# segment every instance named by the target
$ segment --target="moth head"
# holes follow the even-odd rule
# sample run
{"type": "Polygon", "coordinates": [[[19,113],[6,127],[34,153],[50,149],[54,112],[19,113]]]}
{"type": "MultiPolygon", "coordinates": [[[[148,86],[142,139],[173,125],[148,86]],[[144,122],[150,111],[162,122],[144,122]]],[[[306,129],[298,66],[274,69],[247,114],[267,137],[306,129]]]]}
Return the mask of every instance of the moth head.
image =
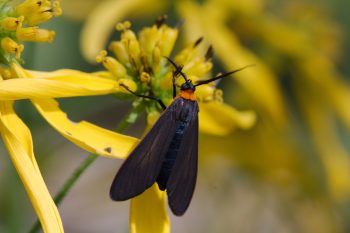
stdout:
{"type": "Polygon", "coordinates": [[[188,79],[181,85],[180,90],[184,91],[187,90],[192,90],[194,92],[196,88],[195,87],[191,80],[189,79],[188,79]]]}

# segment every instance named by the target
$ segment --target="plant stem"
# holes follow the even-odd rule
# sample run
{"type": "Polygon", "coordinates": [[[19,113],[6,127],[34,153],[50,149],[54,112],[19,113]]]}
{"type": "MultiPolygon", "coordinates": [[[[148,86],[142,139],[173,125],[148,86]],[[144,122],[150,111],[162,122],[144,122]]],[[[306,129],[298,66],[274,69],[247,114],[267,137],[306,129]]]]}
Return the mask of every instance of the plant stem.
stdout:
{"type": "MultiPolygon", "coordinates": [[[[64,184],[54,198],[55,203],[58,207],[62,201],[77,181],[81,176],[90,166],[98,157],[98,155],[94,154],[90,154],[75,170],[72,174],[64,184]]],[[[124,117],[118,125],[115,130],[116,132],[121,133],[125,131],[128,127],[136,121],[142,111],[143,107],[144,106],[138,105],[134,106],[132,110],[124,117]]],[[[41,226],[39,220],[37,220],[29,232],[30,233],[37,233],[40,229],[41,226]]]]}

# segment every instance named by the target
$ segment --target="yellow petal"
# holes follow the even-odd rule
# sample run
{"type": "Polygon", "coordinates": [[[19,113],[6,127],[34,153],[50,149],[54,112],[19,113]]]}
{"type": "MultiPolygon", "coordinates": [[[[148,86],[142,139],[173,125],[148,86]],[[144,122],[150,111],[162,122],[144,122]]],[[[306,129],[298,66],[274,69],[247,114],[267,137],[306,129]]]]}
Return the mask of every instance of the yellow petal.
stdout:
{"type": "Polygon", "coordinates": [[[141,14],[154,14],[161,11],[167,2],[168,1],[148,0],[150,1],[138,0],[105,0],[98,5],[90,15],[87,19],[85,24],[82,30],[81,38],[82,52],[85,58],[90,62],[95,63],[95,59],[99,52],[105,48],[108,39],[113,29],[117,22],[122,21],[125,17],[136,12],[138,17],[141,14]],[[90,36],[95,35],[97,36],[90,36]]]}
{"type": "Polygon", "coordinates": [[[90,152],[105,156],[120,158],[126,158],[129,152],[137,141],[137,139],[110,131],[99,127],[85,121],[78,122],[74,122],[68,119],[67,115],[59,108],[58,102],[52,99],[31,100],[37,109],[46,120],[53,127],[61,134],[69,140],[84,149],[90,152]]]}
{"type": "Polygon", "coordinates": [[[73,74],[68,74],[56,76],[49,76],[45,78],[20,78],[5,80],[0,82],[0,100],[11,100],[31,98],[47,98],[62,97],[83,96],[107,94],[116,92],[119,90],[119,86],[117,82],[103,78],[100,78],[92,75],[81,73],[71,73],[73,74]]]}
{"type": "Polygon", "coordinates": [[[0,102],[0,129],[3,140],[9,152],[12,161],[23,183],[27,193],[38,217],[45,233],[57,233],[64,232],[61,220],[56,206],[53,201],[42,177],[33,153],[32,140],[30,132],[23,122],[18,118],[13,109],[12,102],[0,102]]]}
{"type": "Polygon", "coordinates": [[[20,66],[17,64],[12,64],[12,67],[16,72],[20,78],[44,78],[46,79],[52,77],[73,77],[75,76],[80,77],[84,77],[88,79],[98,78],[102,78],[111,79],[110,76],[109,78],[110,74],[108,71],[101,71],[93,73],[87,73],[82,71],[71,69],[60,69],[52,71],[43,71],[31,70],[25,69],[20,66]]]}
{"type": "Polygon", "coordinates": [[[140,195],[136,197],[131,200],[130,217],[130,233],[170,233],[170,225],[165,203],[165,192],[159,190],[158,186],[159,185],[155,184],[140,195]]]}
{"type": "MultiPolygon", "coordinates": [[[[126,93],[130,93],[120,86],[121,82],[122,83],[127,86],[130,90],[135,91],[137,90],[137,85],[132,79],[126,78],[121,78],[117,80],[115,76],[107,71],[102,71],[91,73],[87,73],[75,70],[67,69],[62,69],[50,72],[33,71],[25,70],[26,75],[29,77],[41,78],[49,80],[56,80],[73,84],[83,85],[81,86],[95,89],[90,92],[98,92],[98,90],[108,89],[112,85],[115,87],[105,93],[115,93],[119,92],[126,93]],[[100,87],[94,85],[96,84],[100,85],[100,87]]],[[[95,95],[94,93],[89,95],[95,95]]]]}
{"type": "Polygon", "coordinates": [[[230,106],[226,104],[212,101],[213,102],[204,103],[200,102],[199,121],[199,129],[203,132],[220,136],[224,136],[229,134],[237,128],[247,129],[252,127],[256,121],[256,116],[255,112],[251,111],[238,111],[230,106]]]}
{"type": "Polygon", "coordinates": [[[60,76],[75,76],[73,75],[82,76],[91,76],[91,74],[77,70],[69,69],[57,69],[59,70],[49,71],[49,72],[33,70],[25,70],[25,76],[27,76],[33,78],[44,78],[60,76]]]}
{"type": "Polygon", "coordinates": [[[103,77],[103,78],[115,80],[116,79],[110,72],[106,71],[97,71],[99,72],[94,72],[93,75],[95,75],[99,77],[103,77]]]}

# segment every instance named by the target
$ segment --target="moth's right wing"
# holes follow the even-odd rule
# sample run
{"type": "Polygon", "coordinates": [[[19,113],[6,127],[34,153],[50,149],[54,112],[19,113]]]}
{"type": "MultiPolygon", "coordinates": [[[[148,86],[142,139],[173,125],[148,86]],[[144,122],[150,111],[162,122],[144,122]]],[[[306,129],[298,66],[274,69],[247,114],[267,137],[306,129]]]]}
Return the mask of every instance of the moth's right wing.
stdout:
{"type": "Polygon", "coordinates": [[[168,201],[170,208],[175,215],[180,216],[184,214],[188,207],[191,201],[194,191],[196,183],[197,172],[198,154],[198,116],[196,111],[194,116],[185,130],[175,163],[170,176],[166,187],[168,196],[168,201]]]}
{"type": "Polygon", "coordinates": [[[176,111],[174,104],[175,100],[162,114],[150,131],[145,136],[131,153],[119,170],[112,184],[110,191],[110,197],[116,201],[121,201],[129,199],[142,193],[155,182],[160,171],[166,153],[176,130],[176,115],[174,111],[176,111]]]}

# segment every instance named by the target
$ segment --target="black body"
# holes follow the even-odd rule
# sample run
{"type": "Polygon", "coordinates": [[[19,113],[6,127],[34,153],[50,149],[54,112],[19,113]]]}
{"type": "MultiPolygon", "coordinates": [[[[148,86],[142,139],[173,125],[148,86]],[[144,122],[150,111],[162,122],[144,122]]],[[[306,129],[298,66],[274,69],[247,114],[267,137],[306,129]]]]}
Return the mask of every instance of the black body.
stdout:
{"type": "Polygon", "coordinates": [[[189,100],[178,97],[172,103],[161,115],[157,122],[131,153],[119,170],[111,186],[110,195],[113,200],[120,201],[127,200],[140,194],[156,182],[161,190],[166,190],[168,195],[168,200],[170,208],[175,215],[183,215],[190,203],[195,187],[197,172],[198,150],[198,112],[199,110],[197,101],[189,100]]]}

